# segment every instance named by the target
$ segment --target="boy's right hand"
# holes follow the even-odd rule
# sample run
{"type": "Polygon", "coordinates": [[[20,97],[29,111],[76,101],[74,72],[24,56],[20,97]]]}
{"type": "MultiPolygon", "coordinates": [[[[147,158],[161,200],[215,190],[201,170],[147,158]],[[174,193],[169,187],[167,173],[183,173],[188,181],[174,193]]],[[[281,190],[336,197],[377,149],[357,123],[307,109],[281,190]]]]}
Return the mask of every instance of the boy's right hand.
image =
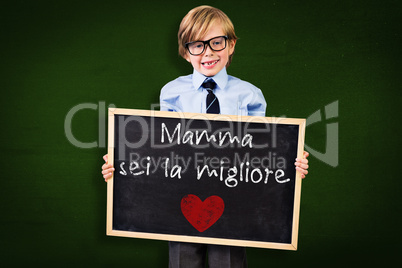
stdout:
{"type": "Polygon", "coordinates": [[[106,163],[102,165],[102,171],[103,177],[105,180],[106,181],[112,177],[115,169],[114,169],[112,164],[108,164],[108,156],[107,154],[103,156],[103,158],[105,162],[106,163]]]}

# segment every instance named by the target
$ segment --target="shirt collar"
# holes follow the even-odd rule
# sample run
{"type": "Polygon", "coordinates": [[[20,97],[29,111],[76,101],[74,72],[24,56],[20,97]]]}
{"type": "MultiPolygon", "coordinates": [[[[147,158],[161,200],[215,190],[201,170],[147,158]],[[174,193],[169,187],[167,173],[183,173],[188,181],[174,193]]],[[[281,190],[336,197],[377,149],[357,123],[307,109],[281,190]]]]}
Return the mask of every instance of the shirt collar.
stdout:
{"type": "MultiPolygon", "coordinates": [[[[217,86],[217,88],[222,89],[224,89],[227,84],[228,80],[228,76],[227,74],[226,67],[224,67],[219,73],[212,77],[215,82],[216,82],[217,86]]],[[[200,73],[194,69],[192,79],[193,84],[194,88],[198,90],[201,86],[204,81],[207,77],[200,73]]]]}

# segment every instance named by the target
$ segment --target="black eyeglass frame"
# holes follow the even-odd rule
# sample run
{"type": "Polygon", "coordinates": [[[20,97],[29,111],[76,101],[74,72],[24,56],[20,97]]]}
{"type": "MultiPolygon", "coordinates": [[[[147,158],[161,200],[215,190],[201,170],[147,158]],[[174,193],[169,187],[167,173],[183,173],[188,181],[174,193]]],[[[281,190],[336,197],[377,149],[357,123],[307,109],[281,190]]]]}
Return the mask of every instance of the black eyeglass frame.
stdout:
{"type": "Polygon", "coordinates": [[[216,51],[220,51],[224,50],[227,46],[227,44],[228,36],[217,36],[205,41],[194,41],[186,43],[185,42],[185,46],[188,51],[191,55],[196,56],[201,55],[205,50],[207,45],[212,49],[210,50],[216,51]],[[210,41],[217,38],[221,38],[219,37],[223,37],[225,41],[225,45],[224,48],[217,50],[213,49],[210,44],[210,41]],[[190,45],[194,43],[196,43],[199,42],[203,43],[204,46],[202,51],[200,53],[196,54],[191,53],[189,48],[189,44],[190,45]]]}

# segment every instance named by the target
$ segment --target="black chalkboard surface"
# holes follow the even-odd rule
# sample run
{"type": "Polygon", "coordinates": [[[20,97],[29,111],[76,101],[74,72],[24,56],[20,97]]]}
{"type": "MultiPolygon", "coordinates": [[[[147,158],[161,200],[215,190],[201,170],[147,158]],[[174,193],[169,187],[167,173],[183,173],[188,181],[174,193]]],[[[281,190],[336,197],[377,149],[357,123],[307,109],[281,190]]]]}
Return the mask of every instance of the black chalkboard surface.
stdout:
{"type": "Polygon", "coordinates": [[[303,156],[305,119],[297,119],[198,114],[109,108],[109,161],[113,162],[115,169],[114,176],[108,183],[107,235],[202,243],[296,250],[298,229],[301,185],[301,178],[294,166],[295,158],[303,156]]]}

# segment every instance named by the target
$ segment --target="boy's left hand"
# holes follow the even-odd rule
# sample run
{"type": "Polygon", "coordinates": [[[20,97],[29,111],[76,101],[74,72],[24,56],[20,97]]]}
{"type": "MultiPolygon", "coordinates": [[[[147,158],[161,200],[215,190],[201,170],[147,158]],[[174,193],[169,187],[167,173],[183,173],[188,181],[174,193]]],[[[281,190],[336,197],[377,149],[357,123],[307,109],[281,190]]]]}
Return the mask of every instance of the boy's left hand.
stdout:
{"type": "Polygon", "coordinates": [[[301,174],[301,178],[304,179],[308,173],[307,168],[308,170],[308,161],[307,157],[309,156],[309,153],[305,151],[304,151],[302,159],[297,158],[295,164],[297,172],[298,170],[301,174]]]}

